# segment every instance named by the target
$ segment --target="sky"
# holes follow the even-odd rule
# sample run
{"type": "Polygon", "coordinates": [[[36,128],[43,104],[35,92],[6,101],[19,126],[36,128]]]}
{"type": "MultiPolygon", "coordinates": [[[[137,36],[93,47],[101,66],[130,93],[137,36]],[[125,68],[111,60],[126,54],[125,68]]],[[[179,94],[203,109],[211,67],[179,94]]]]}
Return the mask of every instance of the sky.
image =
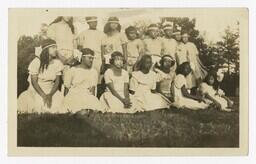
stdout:
{"type": "Polygon", "coordinates": [[[16,22],[18,26],[17,31],[17,36],[24,35],[33,35],[39,33],[42,22],[48,24],[53,21],[56,17],[61,15],[72,16],[76,17],[75,21],[75,25],[79,32],[89,27],[87,25],[82,19],[86,16],[98,16],[98,29],[101,31],[109,16],[115,16],[119,17],[123,29],[128,26],[133,24],[132,23],[137,20],[145,20],[151,23],[156,23],[160,21],[160,17],[164,17],[168,16],[173,17],[188,17],[191,19],[196,18],[196,26],[195,28],[199,30],[201,34],[205,34],[206,41],[211,42],[215,42],[220,40],[226,27],[229,26],[232,28],[235,28],[238,20],[240,22],[244,17],[243,12],[238,12],[240,10],[223,8],[224,9],[212,9],[208,8],[194,9],[189,8],[187,9],[178,9],[166,8],[161,9],[139,8],[135,8],[131,9],[71,9],[48,9],[46,12],[46,9],[28,9],[12,10],[16,15],[16,22]]]}

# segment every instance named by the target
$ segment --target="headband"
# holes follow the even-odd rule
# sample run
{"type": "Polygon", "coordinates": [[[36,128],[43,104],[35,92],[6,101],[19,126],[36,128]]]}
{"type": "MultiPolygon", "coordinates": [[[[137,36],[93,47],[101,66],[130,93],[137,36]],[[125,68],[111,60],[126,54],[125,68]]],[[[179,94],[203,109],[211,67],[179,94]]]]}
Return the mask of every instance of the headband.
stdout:
{"type": "Polygon", "coordinates": [[[87,20],[87,23],[93,22],[97,22],[97,19],[95,18],[93,19],[87,20]]]}
{"type": "Polygon", "coordinates": [[[43,48],[41,46],[39,47],[35,47],[35,55],[38,57],[40,57],[40,55],[44,49],[54,46],[57,46],[57,44],[52,44],[48,45],[43,48]]]}
{"type": "Polygon", "coordinates": [[[167,55],[162,58],[164,59],[170,59],[171,61],[175,61],[174,60],[172,56],[167,55]]]}
{"type": "Polygon", "coordinates": [[[149,27],[148,30],[160,30],[156,27],[149,27]]]}
{"type": "Polygon", "coordinates": [[[113,21],[108,21],[108,23],[115,23],[119,24],[119,21],[117,21],[111,20],[113,21]]]}

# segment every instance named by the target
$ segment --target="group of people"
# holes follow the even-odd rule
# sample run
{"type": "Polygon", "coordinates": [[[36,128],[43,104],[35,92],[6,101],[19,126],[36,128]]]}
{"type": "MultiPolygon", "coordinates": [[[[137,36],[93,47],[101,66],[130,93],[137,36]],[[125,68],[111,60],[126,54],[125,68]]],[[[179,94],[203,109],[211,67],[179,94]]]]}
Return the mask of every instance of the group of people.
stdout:
{"type": "Polygon", "coordinates": [[[185,108],[193,110],[206,109],[210,105],[214,105],[217,109],[225,111],[231,111],[233,103],[218,86],[217,74],[206,71],[198,56],[199,53],[195,44],[189,41],[189,35],[179,27],[174,28],[173,22],[168,22],[163,25],[164,37],[159,37],[159,26],[156,24],[149,25],[143,39],[139,37],[138,31],[135,26],[130,26],[124,30],[124,35],[121,31],[121,26],[117,17],[110,17],[107,22],[102,32],[97,29],[97,17],[85,17],[90,29],[77,34],[72,17],[64,17],[62,16],[53,21],[49,26],[39,49],[37,49],[35,57],[30,64],[28,68],[29,75],[28,80],[30,84],[29,88],[20,95],[18,99],[18,112],[59,113],[64,113],[68,112],[75,113],[87,110],[93,110],[102,112],[123,113],[133,113],[168,108],[171,106],[178,108],[185,108]]]}

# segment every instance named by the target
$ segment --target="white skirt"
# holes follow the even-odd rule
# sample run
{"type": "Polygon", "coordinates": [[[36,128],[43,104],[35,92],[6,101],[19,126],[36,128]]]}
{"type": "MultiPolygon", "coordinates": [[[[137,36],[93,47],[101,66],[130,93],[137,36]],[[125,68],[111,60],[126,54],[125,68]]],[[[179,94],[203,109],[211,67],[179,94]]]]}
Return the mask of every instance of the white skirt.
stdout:
{"type": "Polygon", "coordinates": [[[100,97],[100,100],[105,107],[106,107],[107,111],[107,112],[116,113],[134,113],[138,111],[140,111],[142,110],[138,108],[136,103],[132,95],[130,95],[130,98],[132,105],[130,108],[124,108],[124,104],[116,97],[111,93],[112,92],[107,91],[100,97]]]}
{"type": "Polygon", "coordinates": [[[56,91],[52,98],[52,104],[51,108],[48,108],[44,103],[42,97],[34,90],[30,88],[29,89],[25,91],[19,96],[18,101],[18,112],[27,113],[65,113],[68,111],[63,108],[63,102],[64,96],[60,93],[62,92],[56,91]]]}
{"type": "Polygon", "coordinates": [[[71,89],[65,97],[64,100],[64,105],[65,109],[69,111],[70,112],[75,113],[83,109],[89,109],[97,111],[105,112],[105,108],[101,103],[96,96],[92,95],[86,91],[74,92],[71,89]]]}
{"type": "Polygon", "coordinates": [[[187,98],[181,98],[177,100],[171,105],[176,107],[179,108],[187,108],[193,110],[206,109],[208,106],[208,104],[201,102],[199,102],[195,100],[187,98]]]}

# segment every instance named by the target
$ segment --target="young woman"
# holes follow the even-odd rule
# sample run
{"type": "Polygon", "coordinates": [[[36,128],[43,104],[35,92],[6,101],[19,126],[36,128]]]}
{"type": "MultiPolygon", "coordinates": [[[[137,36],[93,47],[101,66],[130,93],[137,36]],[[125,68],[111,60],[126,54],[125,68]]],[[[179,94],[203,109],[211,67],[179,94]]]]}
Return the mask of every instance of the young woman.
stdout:
{"type": "Polygon", "coordinates": [[[191,95],[188,91],[188,89],[186,85],[186,76],[188,76],[191,72],[191,70],[189,62],[184,62],[177,67],[176,74],[177,74],[172,84],[171,91],[174,97],[174,102],[172,105],[178,108],[187,108],[193,110],[204,109],[208,107],[208,105],[204,103],[202,97],[194,96],[196,95],[191,95]]]}
{"type": "Polygon", "coordinates": [[[64,100],[64,105],[67,110],[73,113],[79,112],[83,109],[88,109],[105,112],[105,109],[103,105],[102,105],[95,95],[95,90],[98,80],[98,76],[97,72],[92,66],[93,61],[94,57],[94,53],[91,49],[87,48],[81,50],[82,54],[81,59],[81,64],[78,65],[70,68],[68,72],[66,74],[66,79],[64,84],[65,86],[68,90],[64,100]]]}
{"type": "Polygon", "coordinates": [[[175,59],[176,57],[177,66],[183,63],[188,61],[187,54],[184,44],[182,41],[181,29],[182,28],[178,26],[175,33],[174,33],[177,45],[176,43],[176,50],[175,57],[176,55],[175,59]]]}
{"type": "MultiPolygon", "coordinates": [[[[109,59],[111,58],[111,54],[116,51],[117,51],[121,52],[124,56],[125,61],[127,61],[127,39],[125,35],[121,33],[120,34],[121,28],[121,26],[117,17],[110,17],[104,28],[104,33],[107,35],[103,38],[102,43],[102,52],[101,50],[102,56],[102,62],[104,67],[104,63],[105,64],[109,65],[109,59]]],[[[103,70],[105,70],[104,68],[103,70]]]]}
{"type": "Polygon", "coordinates": [[[200,92],[204,98],[207,102],[209,104],[214,103],[212,104],[216,105],[217,109],[224,111],[231,111],[231,110],[233,103],[227,96],[226,98],[224,91],[218,88],[217,87],[215,84],[217,81],[217,75],[213,73],[209,73],[206,77],[204,82],[201,84],[199,88],[200,92]]]}
{"type": "Polygon", "coordinates": [[[42,41],[41,52],[39,57],[35,57],[28,67],[29,75],[28,80],[30,85],[28,89],[19,96],[18,101],[18,112],[25,112],[30,113],[34,112],[43,113],[47,112],[52,113],[61,113],[66,112],[62,107],[63,100],[63,96],[58,90],[58,86],[60,81],[61,75],[63,68],[63,64],[56,58],[57,52],[57,46],[55,41],[51,39],[47,39],[42,41]]]}
{"type": "Polygon", "coordinates": [[[158,37],[159,33],[159,29],[157,25],[156,24],[153,24],[149,25],[147,30],[148,38],[147,38],[143,40],[145,49],[145,54],[150,55],[152,57],[153,65],[156,63],[158,63],[161,58],[163,50],[163,47],[162,40],[158,37]]]}
{"type": "Polygon", "coordinates": [[[97,23],[98,25],[97,17],[93,16],[91,17],[86,17],[86,20],[89,27],[89,29],[82,31],[78,36],[77,41],[78,47],[85,48],[89,48],[94,51],[94,54],[93,67],[98,72],[98,76],[100,73],[100,69],[102,64],[101,53],[101,45],[102,41],[105,36],[105,34],[101,31],[97,30],[97,23]]]}
{"type": "Polygon", "coordinates": [[[125,32],[128,39],[127,48],[128,58],[127,65],[127,69],[130,75],[135,68],[136,71],[136,67],[137,63],[140,59],[140,58],[144,53],[144,45],[142,41],[138,37],[138,33],[137,29],[133,26],[129,26],[129,27],[125,29],[125,32]]]}
{"type": "Polygon", "coordinates": [[[106,92],[102,95],[100,99],[102,103],[104,103],[107,108],[108,113],[109,112],[118,113],[132,113],[136,112],[134,102],[132,101],[132,97],[129,94],[129,77],[128,72],[123,69],[124,59],[124,58],[121,52],[116,51],[111,54],[111,58],[110,61],[111,67],[105,72],[104,77],[107,88],[106,92]]]}
{"type": "Polygon", "coordinates": [[[130,90],[133,95],[135,100],[138,107],[144,111],[149,111],[164,108],[168,108],[169,106],[169,102],[157,93],[156,90],[157,77],[156,73],[151,70],[152,66],[152,57],[149,55],[143,55],[139,63],[138,67],[138,71],[132,72],[132,76],[130,82],[130,90]]]}
{"type": "Polygon", "coordinates": [[[186,49],[188,61],[189,61],[192,69],[192,73],[188,76],[187,80],[188,88],[193,88],[199,85],[205,77],[206,77],[207,73],[206,69],[201,62],[198,55],[199,55],[197,48],[194,43],[190,42],[189,41],[189,35],[186,33],[185,33],[182,35],[182,39],[184,44],[185,49],[186,49]]]}
{"type": "Polygon", "coordinates": [[[162,38],[163,46],[163,50],[164,48],[163,53],[164,55],[168,55],[167,54],[173,57],[174,60],[175,58],[175,53],[177,44],[176,40],[172,38],[173,36],[173,24],[171,23],[164,25],[163,29],[164,31],[164,37],[162,38]]]}
{"type": "Polygon", "coordinates": [[[59,16],[61,17],[57,17],[49,26],[47,32],[47,36],[52,39],[55,40],[58,46],[59,58],[62,62],[63,64],[67,65],[71,65],[77,60],[75,60],[73,55],[73,51],[76,47],[75,36],[75,28],[73,24],[73,19],[72,17],[64,16],[59,16]]]}
{"type": "Polygon", "coordinates": [[[174,64],[175,66],[175,61],[172,56],[166,55],[164,55],[161,59],[159,63],[160,63],[160,65],[157,69],[157,67],[154,69],[157,74],[158,80],[156,89],[159,93],[170,101],[173,101],[173,96],[172,98],[170,87],[171,89],[171,85],[174,79],[176,74],[175,71],[174,64]]]}

